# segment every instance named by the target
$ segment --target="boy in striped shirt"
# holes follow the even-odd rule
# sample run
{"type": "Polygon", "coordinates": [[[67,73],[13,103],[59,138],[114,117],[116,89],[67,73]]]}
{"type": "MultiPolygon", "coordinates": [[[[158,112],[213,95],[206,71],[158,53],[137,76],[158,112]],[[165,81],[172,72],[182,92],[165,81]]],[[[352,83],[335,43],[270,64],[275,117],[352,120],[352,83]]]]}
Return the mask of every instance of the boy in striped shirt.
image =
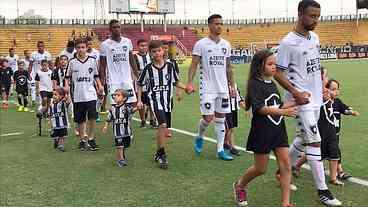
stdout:
{"type": "Polygon", "coordinates": [[[107,119],[102,132],[106,133],[109,123],[112,123],[113,132],[115,140],[117,163],[117,167],[122,167],[127,165],[126,160],[125,153],[124,149],[129,148],[132,136],[131,123],[131,119],[134,113],[138,109],[133,108],[131,104],[127,104],[126,102],[128,98],[128,94],[125,90],[121,89],[116,89],[114,93],[112,94],[115,104],[111,106],[111,108],[108,113],[107,119]]]}
{"type": "Polygon", "coordinates": [[[48,115],[51,126],[51,135],[54,139],[54,147],[63,152],[65,151],[64,142],[65,144],[65,138],[67,135],[67,130],[69,122],[68,121],[67,108],[69,104],[66,100],[65,96],[66,94],[65,90],[62,88],[57,88],[57,89],[53,91],[53,101],[49,107],[48,110],[48,115]]]}
{"type": "Polygon", "coordinates": [[[157,151],[154,158],[159,164],[160,168],[167,169],[168,163],[165,148],[165,142],[168,136],[168,130],[171,126],[172,99],[174,86],[183,89],[186,87],[181,83],[180,83],[176,72],[172,63],[165,61],[164,56],[164,52],[162,48],[162,43],[159,41],[151,41],[149,45],[149,51],[151,54],[152,62],[145,67],[140,76],[137,82],[138,88],[138,101],[137,105],[138,109],[142,109],[143,105],[141,97],[142,93],[142,87],[146,85],[148,86],[148,95],[151,107],[157,119],[159,126],[156,137],[157,143],[157,151]]]}

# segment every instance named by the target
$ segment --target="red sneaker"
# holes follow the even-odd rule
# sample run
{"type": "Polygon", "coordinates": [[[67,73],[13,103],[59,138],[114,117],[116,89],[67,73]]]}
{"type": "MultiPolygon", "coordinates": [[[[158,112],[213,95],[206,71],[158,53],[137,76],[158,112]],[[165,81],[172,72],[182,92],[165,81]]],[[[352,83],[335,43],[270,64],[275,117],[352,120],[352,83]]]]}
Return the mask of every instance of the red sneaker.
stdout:
{"type": "Polygon", "coordinates": [[[245,188],[241,188],[237,186],[236,182],[234,182],[233,185],[233,189],[234,199],[236,203],[238,206],[242,206],[243,207],[248,206],[247,197],[247,192],[245,188]]]}

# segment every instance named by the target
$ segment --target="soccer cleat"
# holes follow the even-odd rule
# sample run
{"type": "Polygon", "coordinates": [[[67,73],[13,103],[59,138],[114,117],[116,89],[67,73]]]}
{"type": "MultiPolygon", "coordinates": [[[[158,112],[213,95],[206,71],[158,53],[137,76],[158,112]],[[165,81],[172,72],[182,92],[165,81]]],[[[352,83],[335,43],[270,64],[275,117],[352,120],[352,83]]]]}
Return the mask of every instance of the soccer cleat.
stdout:
{"type": "Polygon", "coordinates": [[[96,122],[101,122],[102,121],[99,115],[96,120],[96,122]]]}
{"type": "Polygon", "coordinates": [[[219,159],[226,161],[232,161],[234,158],[230,155],[225,152],[226,151],[220,151],[222,152],[218,152],[217,155],[219,159]]]}
{"type": "Polygon", "coordinates": [[[203,138],[198,136],[195,138],[194,147],[194,149],[197,155],[198,153],[198,156],[201,152],[203,147],[203,138]]]}
{"type": "Polygon", "coordinates": [[[64,152],[65,152],[65,148],[64,145],[58,145],[57,148],[59,151],[64,152]]]}
{"type": "Polygon", "coordinates": [[[95,139],[91,139],[93,140],[88,140],[89,150],[94,151],[100,150],[99,149],[99,148],[97,144],[96,143],[95,139]]]}
{"type": "Polygon", "coordinates": [[[23,110],[24,112],[28,112],[30,110],[26,107],[24,107],[23,110]]]}
{"type": "Polygon", "coordinates": [[[141,121],[140,128],[145,128],[146,126],[145,121],[141,121]]]}
{"type": "Polygon", "coordinates": [[[154,156],[154,161],[157,162],[158,162],[159,158],[159,155],[156,153],[154,156]]]}
{"type": "Polygon", "coordinates": [[[79,144],[79,149],[82,151],[86,151],[88,148],[88,143],[84,141],[80,141],[79,144]]]}
{"type": "Polygon", "coordinates": [[[55,150],[58,146],[58,139],[56,137],[54,140],[54,148],[55,150]]]}
{"type": "Polygon", "coordinates": [[[229,150],[230,154],[238,156],[240,155],[239,149],[238,151],[237,149],[233,147],[229,150]]]}
{"type": "Polygon", "coordinates": [[[24,108],[23,106],[18,106],[17,112],[18,111],[19,112],[23,112],[24,108]]]}
{"type": "Polygon", "coordinates": [[[334,198],[334,197],[331,192],[327,189],[328,190],[318,190],[318,192],[320,200],[322,203],[323,204],[327,206],[341,206],[342,204],[338,199],[334,198]]]}
{"type": "Polygon", "coordinates": [[[167,169],[168,167],[168,161],[166,155],[167,154],[162,154],[162,155],[158,157],[158,162],[161,169],[167,169]]]}
{"type": "Polygon", "coordinates": [[[128,165],[127,164],[125,160],[118,160],[117,162],[117,166],[119,167],[123,167],[128,165]]]}
{"type": "Polygon", "coordinates": [[[247,192],[245,188],[243,188],[237,187],[237,185],[235,181],[233,184],[233,191],[234,199],[237,205],[238,206],[245,207],[243,206],[248,206],[247,197],[247,192]]]}

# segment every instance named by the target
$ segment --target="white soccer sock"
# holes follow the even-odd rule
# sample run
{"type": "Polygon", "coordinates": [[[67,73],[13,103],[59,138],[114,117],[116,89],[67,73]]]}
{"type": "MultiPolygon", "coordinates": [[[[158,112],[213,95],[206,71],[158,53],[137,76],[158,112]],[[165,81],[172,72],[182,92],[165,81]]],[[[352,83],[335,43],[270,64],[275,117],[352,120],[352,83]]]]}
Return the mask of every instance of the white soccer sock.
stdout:
{"type": "Polygon", "coordinates": [[[198,136],[203,138],[204,135],[209,125],[209,123],[203,119],[200,119],[198,129],[198,136]]]}
{"type": "Polygon", "coordinates": [[[223,145],[224,145],[225,133],[225,118],[218,118],[216,117],[214,121],[214,127],[217,140],[217,152],[220,152],[224,150],[223,145]]]}
{"type": "Polygon", "coordinates": [[[305,148],[301,143],[297,141],[298,137],[296,137],[294,141],[291,145],[289,149],[289,152],[290,162],[292,166],[295,166],[297,161],[300,157],[303,152],[304,152],[305,148]]]}
{"type": "Polygon", "coordinates": [[[324,190],[328,189],[328,188],[325,181],[325,175],[323,163],[321,160],[321,151],[320,147],[315,147],[307,146],[306,149],[306,157],[309,165],[310,165],[312,173],[315,183],[315,185],[318,190],[324,190]]]}

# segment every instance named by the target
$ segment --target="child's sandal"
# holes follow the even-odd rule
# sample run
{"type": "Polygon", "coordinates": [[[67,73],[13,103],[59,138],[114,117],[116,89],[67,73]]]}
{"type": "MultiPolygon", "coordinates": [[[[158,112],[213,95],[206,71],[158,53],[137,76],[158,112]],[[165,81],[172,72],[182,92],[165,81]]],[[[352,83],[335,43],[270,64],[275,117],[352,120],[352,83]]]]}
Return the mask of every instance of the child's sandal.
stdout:
{"type": "Polygon", "coordinates": [[[330,180],[329,183],[333,185],[340,186],[344,186],[344,183],[337,179],[335,180],[330,180]]]}
{"type": "Polygon", "coordinates": [[[353,176],[349,173],[345,172],[340,172],[342,173],[338,174],[338,178],[342,180],[347,180],[347,179],[352,177],[353,176]]]}

